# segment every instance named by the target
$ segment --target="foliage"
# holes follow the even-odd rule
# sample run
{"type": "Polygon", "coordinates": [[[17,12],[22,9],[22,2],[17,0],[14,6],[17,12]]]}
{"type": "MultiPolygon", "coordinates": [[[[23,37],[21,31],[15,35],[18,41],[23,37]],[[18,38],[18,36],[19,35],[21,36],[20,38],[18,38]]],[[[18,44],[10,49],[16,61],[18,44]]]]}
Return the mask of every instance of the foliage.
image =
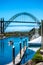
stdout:
{"type": "Polygon", "coordinates": [[[38,62],[42,61],[43,59],[42,55],[40,53],[40,48],[36,53],[32,59],[32,61],[37,63],[38,62]]]}
{"type": "Polygon", "coordinates": [[[39,54],[35,54],[34,58],[32,60],[36,62],[38,62],[42,60],[42,56],[39,54]]]}

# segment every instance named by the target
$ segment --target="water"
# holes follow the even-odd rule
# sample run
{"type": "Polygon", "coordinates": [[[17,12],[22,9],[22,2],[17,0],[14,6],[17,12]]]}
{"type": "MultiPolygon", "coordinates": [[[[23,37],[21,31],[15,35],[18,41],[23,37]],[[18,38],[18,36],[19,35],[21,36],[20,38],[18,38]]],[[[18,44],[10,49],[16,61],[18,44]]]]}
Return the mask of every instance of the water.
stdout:
{"type": "Polygon", "coordinates": [[[25,51],[25,53],[22,59],[21,64],[25,64],[27,62],[32,59],[35,53],[35,51],[28,49],[25,51]]]}
{"type": "MultiPolygon", "coordinates": [[[[12,46],[9,46],[8,42],[11,40],[13,41],[15,48],[15,58],[20,51],[20,43],[21,41],[23,45],[23,42],[26,38],[28,42],[29,38],[27,37],[21,37],[23,38],[17,37],[7,37],[9,38],[0,39],[0,65],[4,65],[10,63],[12,60],[12,46]]],[[[23,46],[22,45],[22,47],[23,47],[23,46]]]]}
{"type": "MultiPolygon", "coordinates": [[[[29,44],[27,42],[29,41],[29,37],[24,37],[26,36],[22,37],[10,37],[2,39],[0,39],[0,65],[5,65],[11,62],[12,62],[12,46],[9,46],[9,42],[8,44],[9,41],[13,41],[13,45],[15,46],[15,58],[17,56],[20,51],[20,42],[22,44],[22,48],[25,46],[23,45],[29,46],[29,44]],[[27,44],[24,44],[25,43],[27,44]]],[[[22,58],[20,63],[23,64],[24,64],[28,61],[32,59],[35,53],[36,52],[27,48],[23,56],[23,58],[22,58]]],[[[41,45],[32,45],[29,47],[33,46],[31,47],[37,47],[41,45]]]]}
{"type": "MultiPolygon", "coordinates": [[[[22,44],[22,48],[25,46],[23,45],[30,46],[29,45],[27,42],[29,41],[29,37],[24,37],[26,36],[22,37],[10,37],[2,39],[0,39],[0,65],[5,65],[11,62],[12,62],[12,46],[9,46],[9,42],[8,44],[9,41],[13,41],[14,44],[13,44],[15,47],[15,58],[17,56],[20,51],[20,42],[22,44]],[[24,44],[25,43],[27,44],[24,44]]],[[[24,64],[28,61],[32,59],[35,53],[36,52],[27,48],[23,56],[23,58],[22,58],[20,63],[23,64],[24,64]]],[[[33,45],[35,46],[31,45],[30,48],[31,46],[33,47],[37,47],[37,45],[33,45]]],[[[40,46],[39,44],[38,46],[40,46]]]]}

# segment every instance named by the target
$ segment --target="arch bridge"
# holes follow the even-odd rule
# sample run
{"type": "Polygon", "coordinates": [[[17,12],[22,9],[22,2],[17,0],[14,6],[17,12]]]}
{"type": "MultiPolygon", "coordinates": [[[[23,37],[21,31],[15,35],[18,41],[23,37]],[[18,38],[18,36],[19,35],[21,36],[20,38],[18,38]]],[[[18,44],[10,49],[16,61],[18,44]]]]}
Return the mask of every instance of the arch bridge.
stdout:
{"type": "MultiPolygon", "coordinates": [[[[4,19],[2,17],[0,21],[1,26],[0,24],[0,30],[1,32],[0,33],[3,33],[1,34],[5,33],[5,31],[11,22],[22,23],[27,23],[27,24],[31,23],[29,24],[33,23],[34,25],[34,23],[40,25],[40,23],[38,19],[34,16],[32,14],[25,12],[21,12],[23,13],[19,13],[11,17],[8,21],[4,21],[4,19]],[[17,17],[22,16],[22,15],[30,17],[34,20],[34,22],[24,21],[14,21],[17,17]]],[[[6,32],[6,33],[7,33],[8,32],[6,32]]],[[[28,32],[27,31],[27,33],[28,33],[28,32]]]]}

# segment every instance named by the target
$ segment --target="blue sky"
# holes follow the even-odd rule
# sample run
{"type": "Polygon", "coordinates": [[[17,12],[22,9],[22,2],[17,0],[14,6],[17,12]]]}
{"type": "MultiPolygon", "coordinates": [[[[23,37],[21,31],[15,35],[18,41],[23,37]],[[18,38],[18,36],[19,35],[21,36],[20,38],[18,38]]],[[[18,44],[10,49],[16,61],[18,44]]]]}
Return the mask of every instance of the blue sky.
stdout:
{"type": "MultiPolygon", "coordinates": [[[[5,20],[9,20],[12,16],[18,13],[23,12],[31,13],[32,14],[39,19],[40,22],[43,18],[43,0],[0,0],[0,18],[3,17],[4,17],[5,20]]],[[[10,28],[9,26],[6,31],[10,31],[8,30],[13,31],[13,30],[15,31],[19,30],[18,31],[27,31],[31,29],[32,29],[32,27],[30,28],[27,26],[20,27],[22,26],[18,27],[12,27],[12,24],[10,28]],[[25,29],[26,29],[27,30],[25,30],[25,29]]],[[[17,25],[18,25],[18,24],[17,23],[17,25]]]]}
{"type": "Polygon", "coordinates": [[[43,19],[43,0],[0,0],[0,18],[3,17],[4,17],[5,20],[11,19],[9,18],[11,17],[17,13],[22,12],[27,12],[32,14],[38,18],[39,20],[43,19]]]}

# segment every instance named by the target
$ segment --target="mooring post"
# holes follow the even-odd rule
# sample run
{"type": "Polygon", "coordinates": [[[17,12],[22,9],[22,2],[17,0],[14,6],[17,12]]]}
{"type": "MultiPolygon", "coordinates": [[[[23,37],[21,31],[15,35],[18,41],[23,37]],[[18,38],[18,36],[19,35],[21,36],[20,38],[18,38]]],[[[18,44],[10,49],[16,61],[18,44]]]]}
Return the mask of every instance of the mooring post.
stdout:
{"type": "Polygon", "coordinates": [[[15,46],[13,45],[13,41],[10,41],[8,42],[9,46],[12,46],[12,57],[13,65],[15,65],[15,46]]]}
{"type": "Polygon", "coordinates": [[[25,47],[24,49],[25,45],[25,41],[23,41],[23,52],[25,51],[25,47]]]}
{"type": "Polygon", "coordinates": [[[21,58],[21,47],[22,47],[20,42],[20,60],[21,58]]]}
{"type": "Polygon", "coordinates": [[[26,51],[28,47],[27,39],[25,39],[26,47],[26,51]]]}
{"type": "Polygon", "coordinates": [[[25,52],[26,50],[25,55],[27,59],[27,47],[28,47],[27,43],[27,39],[25,39],[25,52]]]}
{"type": "Polygon", "coordinates": [[[25,53],[26,47],[26,41],[24,39],[23,44],[23,48],[24,46],[23,50],[25,53]]]}
{"type": "Polygon", "coordinates": [[[13,64],[15,64],[15,47],[13,45],[12,49],[13,57],[13,64]]]}

